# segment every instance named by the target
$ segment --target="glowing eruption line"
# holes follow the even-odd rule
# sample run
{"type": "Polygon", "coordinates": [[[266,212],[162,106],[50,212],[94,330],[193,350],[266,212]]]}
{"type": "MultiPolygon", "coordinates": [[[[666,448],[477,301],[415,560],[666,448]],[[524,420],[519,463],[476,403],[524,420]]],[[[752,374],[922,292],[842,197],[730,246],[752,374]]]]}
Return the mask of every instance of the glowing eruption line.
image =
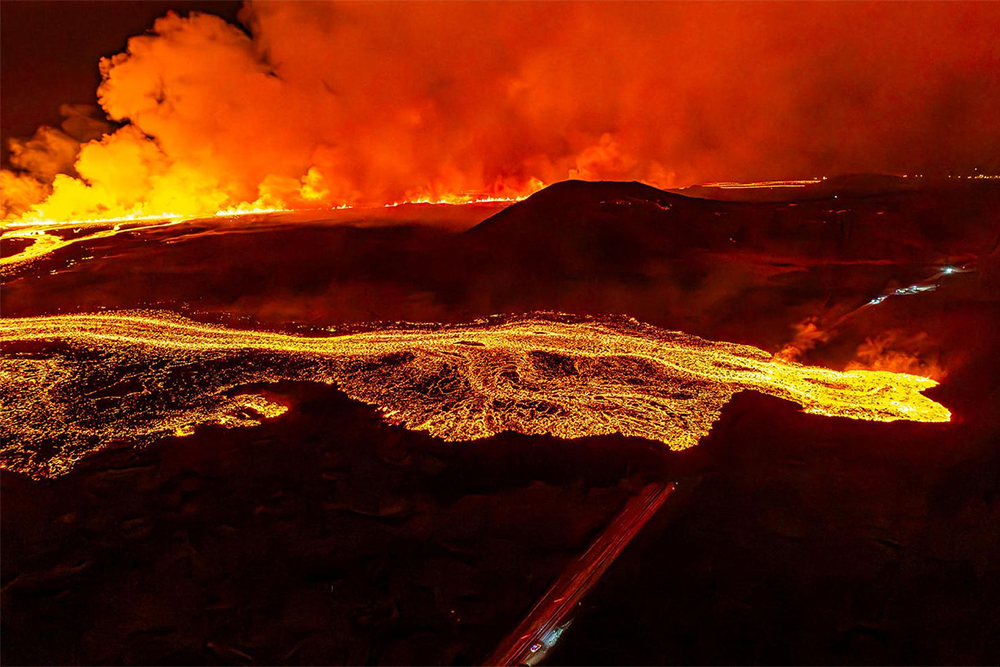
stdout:
{"type": "Polygon", "coordinates": [[[701,187],[711,187],[728,190],[735,189],[759,189],[782,188],[801,188],[820,183],[826,179],[804,179],[802,180],[785,180],[769,181],[747,182],[715,182],[702,184],[701,187]]]}
{"type": "MultiPolygon", "coordinates": [[[[327,211],[398,208],[409,205],[446,205],[453,206],[506,203],[514,203],[524,200],[528,195],[508,197],[468,194],[422,197],[372,206],[345,204],[323,208],[299,209],[244,204],[219,210],[212,214],[195,216],[170,213],[147,215],[137,213],[79,220],[36,219],[28,216],[5,222],[0,226],[4,230],[0,236],[0,242],[24,239],[28,239],[33,242],[18,252],[0,259],[0,275],[17,267],[25,265],[62,248],[82,242],[113,236],[121,232],[127,232],[198,220],[308,211],[327,211]],[[73,228],[111,227],[85,236],[66,238],[55,233],[73,228]],[[124,223],[134,225],[123,228],[124,223]]],[[[535,189],[544,187],[539,183],[535,189]]]]}
{"type": "Polygon", "coordinates": [[[693,446],[706,434],[734,392],[751,389],[797,402],[809,413],[877,421],[948,422],[950,411],[920,393],[938,383],[928,378],[884,371],[836,371],[783,362],[754,347],[709,341],[627,320],[577,319],[566,316],[500,318],[468,325],[389,328],[332,337],[306,337],[201,324],[164,313],[126,312],[1,320],[0,396],[9,407],[0,416],[0,430],[6,433],[4,455],[4,463],[42,476],[67,469],[73,454],[86,453],[112,437],[146,441],[202,423],[257,423],[256,410],[239,387],[285,379],[333,383],[353,398],[378,406],[388,421],[453,441],[484,438],[507,430],[568,438],[617,433],[659,441],[676,450],[693,446]],[[38,462],[14,461],[28,442],[45,438],[68,440],[67,455],[40,472],[38,462]],[[110,403],[87,397],[81,387],[114,385],[124,372],[144,387],[110,403]],[[60,344],[40,359],[37,348],[49,349],[54,340],[60,344]],[[31,355],[18,354],[26,343],[31,355]]]}

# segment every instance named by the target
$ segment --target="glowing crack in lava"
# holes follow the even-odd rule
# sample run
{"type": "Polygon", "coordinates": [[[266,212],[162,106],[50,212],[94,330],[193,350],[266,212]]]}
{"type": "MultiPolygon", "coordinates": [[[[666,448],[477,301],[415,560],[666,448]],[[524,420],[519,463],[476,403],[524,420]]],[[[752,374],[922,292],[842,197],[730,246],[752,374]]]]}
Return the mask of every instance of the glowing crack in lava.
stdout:
{"type": "Polygon", "coordinates": [[[3,466],[40,478],[65,473],[82,456],[118,439],[144,444],[166,435],[189,433],[197,424],[249,425],[285,410],[260,396],[262,384],[290,379],[335,383],[350,397],[378,406],[387,421],[452,441],[483,438],[507,431],[572,438],[603,434],[621,434],[659,441],[676,450],[691,447],[707,434],[733,393],[750,389],[797,402],[809,413],[878,421],[950,421],[950,411],[920,393],[938,383],[928,378],[884,371],[836,371],[780,361],[753,347],[707,340],[646,325],[629,318],[586,318],[549,314],[491,318],[466,325],[402,325],[327,337],[309,337],[212,326],[158,311],[0,319],[0,393],[4,405],[0,419],[3,466]]]}

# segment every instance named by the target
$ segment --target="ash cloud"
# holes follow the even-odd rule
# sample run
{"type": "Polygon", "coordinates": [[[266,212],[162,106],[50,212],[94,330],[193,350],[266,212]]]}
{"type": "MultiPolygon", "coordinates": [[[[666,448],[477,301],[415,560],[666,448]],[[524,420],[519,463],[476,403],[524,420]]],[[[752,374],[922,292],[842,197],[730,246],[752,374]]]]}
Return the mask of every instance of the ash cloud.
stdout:
{"type": "Polygon", "coordinates": [[[105,120],[100,109],[94,106],[78,104],[63,104],[60,109],[63,120],[59,128],[44,125],[39,127],[33,136],[27,139],[11,138],[8,143],[10,151],[9,161],[13,169],[0,171],[0,217],[19,214],[51,194],[51,184],[58,175],[78,176],[74,166],[83,144],[100,138],[113,130],[113,125],[105,120]]]}
{"type": "Polygon", "coordinates": [[[102,60],[98,99],[107,117],[124,127],[82,145],[69,169],[68,150],[40,130],[5,176],[5,215],[16,214],[46,196],[37,213],[60,218],[104,211],[200,213],[243,202],[300,206],[380,202],[466,192],[516,194],[566,178],[640,180],[665,188],[706,181],[798,177],[849,172],[920,173],[1000,169],[1000,54],[996,47],[1000,5],[985,3],[850,4],[552,3],[332,3],[250,1],[240,13],[241,27],[207,14],[165,15],[147,33],[130,39],[126,53],[102,60]],[[26,176],[39,186],[18,196],[6,184],[26,176]]]}
{"type": "Polygon", "coordinates": [[[873,337],[869,337],[857,348],[856,359],[847,365],[846,370],[882,370],[907,373],[941,380],[948,374],[940,358],[941,352],[928,333],[924,332],[909,334],[899,329],[893,329],[873,337]]]}

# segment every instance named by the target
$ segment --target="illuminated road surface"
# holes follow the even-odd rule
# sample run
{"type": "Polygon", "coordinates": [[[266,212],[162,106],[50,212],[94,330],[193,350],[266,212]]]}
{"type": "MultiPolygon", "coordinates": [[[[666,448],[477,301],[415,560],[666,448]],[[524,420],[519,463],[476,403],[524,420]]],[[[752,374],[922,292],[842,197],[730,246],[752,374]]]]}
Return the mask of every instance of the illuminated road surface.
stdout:
{"type": "Polygon", "coordinates": [[[694,445],[707,434],[734,392],[754,390],[799,403],[809,413],[877,421],[949,422],[951,412],[920,392],[937,384],[929,378],[884,371],[836,371],[780,361],[754,347],[705,340],[623,318],[579,318],[559,315],[506,317],[457,326],[407,325],[329,337],[306,337],[202,324],[163,312],[124,312],[0,320],[0,401],[2,465],[39,478],[66,473],[80,457],[119,439],[145,444],[165,435],[185,435],[200,424],[251,425],[286,410],[247,387],[291,379],[335,384],[352,398],[377,406],[387,421],[452,441],[479,439],[507,431],[571,438],[607,434],[643,437],[680,450],[694,445]]]}
{"type": "Polygon", "coordinates": [[[675,484],[648,484],[636,497],[632,498],[592,545],[565,570],[508,637],[503,640],[494,653],[485,661],[485,665],[533,665],[539,662],[558,639],[562,631],[571,620],[570,616],[583,596],[593,587],[608,568],[675,490],[675,484]]]}

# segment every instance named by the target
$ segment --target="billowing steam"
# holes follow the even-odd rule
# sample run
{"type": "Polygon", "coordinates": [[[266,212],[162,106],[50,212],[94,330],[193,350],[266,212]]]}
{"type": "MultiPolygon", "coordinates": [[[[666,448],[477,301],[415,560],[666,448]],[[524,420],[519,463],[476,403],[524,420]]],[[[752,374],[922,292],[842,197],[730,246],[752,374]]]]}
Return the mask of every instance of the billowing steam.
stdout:
{"type": "Polygon", "coordinates": [[[927,332],[921,332],[914,334],[894,329],[866,339],[857,349],[856,359],[847,365],[846,369],[881,370],[906,373],[941,380],[947,375],[946,370],[940,359],[940,351],[927,332]]]}
{"type": "Polygon", "coordinates": [[[795,336],[774,355],[776,359],[795,362],[803,362],[808,352],[828,341],[833,333],[831,329],[827,329],[822,326],[818,317],[809,317],[793,325],[795,336]]]}
{"type": "MultiPolygon", "coordinates": [[[[516,195],[564,178],[641,180],[663,187],[715,180],[799,177],[840,172],[923,172],[991,167],[1000,159],[1000,53],[995,46],[1000,4],[846,4],[518,3],[331,3],[249,2],[240,15],[246,30],[208,14],[166,15],[146,34],[131,38],[126,53],[102,60],[98,102],[119,128],[98,138],[92,132],[100,123],[41,129],[33,139],[13,144],[10,170],[3,172],[3,214],[63,220],[131,213],[199,214],[247,202],[276,206],[321,206],[475,194],[516,195]]],[[[68,109],[67,124],[82,114],[68,109]]]]}
{"type": "Polygon", "coordinates": [[[59,174],[76,176],[74,165],[83,143],[99,139],[114,127],[103,119],[99,109],[85,105],[64,104],[59,110],[64,118],[60,129],[42,125],[30,139],[10,139],[10,164],[17,170],[4,169],[0,174],[0,205],[5,216],[21,214],[33,204],[45,198],[50,192],[49,186],[59,174]]]}

